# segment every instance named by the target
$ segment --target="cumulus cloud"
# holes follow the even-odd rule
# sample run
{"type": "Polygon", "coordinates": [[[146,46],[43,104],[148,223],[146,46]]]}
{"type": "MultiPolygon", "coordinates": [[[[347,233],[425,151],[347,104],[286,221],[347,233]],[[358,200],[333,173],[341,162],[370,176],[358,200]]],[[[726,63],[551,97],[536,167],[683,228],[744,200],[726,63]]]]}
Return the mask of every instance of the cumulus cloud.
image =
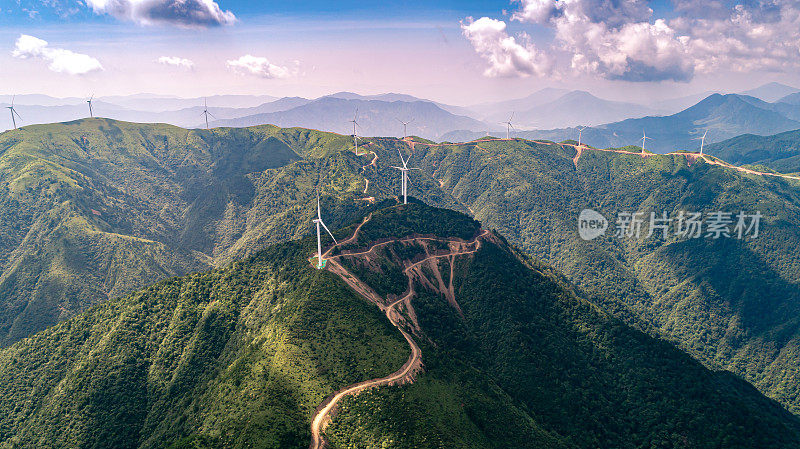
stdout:
{"type": "MultiPolygon", "coordinates": [[[[552,29],[553,40],[539,50],[550,56],[562,55],[571,69],[607,78],[631,81],[688,81],[697,73],[710,73],[718,69],[783,71],[800,68],[800,5],[797,0],[712,0],[705,2],[690,0],[672,0],[674,12],[669,19],[656,17],[647,0],[513,0],[520,7],[511,14],[511,20],[552,29]]],[[[479,54],[486,55],[485,46],[476,45],[476,41],[469,39],[479,54]]]]}
{"type": "Polygon", "coordinates": [[[28,35],[21,34],[16,41],[12,56],[22,59],[39,59],[49,62],[48,68],[52,71],[60,73],[65,73],[73,75],[80,75],[104,69],[98,60],[87,55],[73,52],[65,49],[50,47],[47,41],[28,35]]]}
{"type": "Polygon", "coordinates": [[[552,66],[552,61],[532,44],[527,34],[521,33],[515,37],[508,34],[506,22],[485,17],[475,20],[471,17],[461,24],[463,34],[472,44],[478,54],[488,61],[489,66],[484,74],[490,77],[498,77],[527,76],[533,75],[542,76],[550,73],[552,66]]]}
{"type": "Polygon", "coordinates": [[[202,28],[233,24],[237,19],[231,11],[223,11],[215,1],[211,0],[86,0],[86,4],[97,14],[108,14],[120,19],[134,22],[141,25],[172,25],[184,28],[202,28]]]}
{"type": "Polygon", "coordinates": [[[227,60],[227,66],[236,72],[242,74],[254,75],[260,77],[269,79],[282,78],[290,78],[294,73],[289,67],[276,65],[269,62],[267,58],[263,57],[259,57],[248,54],[234,60],[227,60]]]}
{"type": "Polygon", "coordinates": [[[157,61],[159,64],[172,66],[184,69],[191,70],[194,68],[194,62],[188,59],[175,56],[161,56],[157,61]]]}

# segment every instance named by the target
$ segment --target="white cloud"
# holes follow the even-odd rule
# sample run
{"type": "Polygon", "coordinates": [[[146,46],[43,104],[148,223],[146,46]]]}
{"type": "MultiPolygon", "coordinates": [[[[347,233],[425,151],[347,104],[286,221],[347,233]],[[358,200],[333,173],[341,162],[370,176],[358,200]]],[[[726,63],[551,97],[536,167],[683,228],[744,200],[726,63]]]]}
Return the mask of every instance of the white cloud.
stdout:
{"type": "Polygon", "coordinates": [[[183,28],[202,28],[233,24],[237,19],[231,11],[223,11],[215,1],[211,0],[85,0],[87,5],[97,14],[109,14],[119,19],[135,22],[140,25],[164,24],[177,26],[183,28]]]}
{"type": "MultiPolygon", "coordinates": [[[[539,46],[549,57],[568,61],[571,69],[607,78],[634,81],[688,81],[697,73],[709,73],[722,69],[745,71],[788,71],[800,68],[800,3],[796,0],[712,0],[705,2],[690,0],[672,0],[674,11],[670,19],[656,17],[647,0],[514,0],[520,8],[511,15],[512,20],[553,29],[553,39],[539,46]]],[[[486,45],[467,36],[479,54],[487,55],[486,45]]],[[[489,74],[496,63],[490,60],[489,74]]]]}
{"type": "Polygon", "coordinates": [[[157,61],[159,64],[172,66],[184,69],[191,70],[194,68],[194,62],[188,59],[175,56],[161,56],[157,61]]]}
{"type": "Polygon", "coordinates": [[[523,77],[532,75],[543,76],[551,72],[552,66],[552,61],[535,47],[524,32],[515,37],[509,35],[506,30],[507,24],[502,21],[483,17],[477,20],[469,18],[461,26],[464,36],[471,42],[477,53],[485,59],[489,65],[484,74],[490,77],[509,77],[516,76],[523,77]]]}
{"type": "Polygon", "coordinates": [[[254,56],[247,54],[235,60],[227,60],[227,66],[239,74],[248,74],[270,79],[275,78],[286,78],[290,77],[294,74],[292,70],[287,67],[275,65],[270,63],[267,58],[254,56]]]}
{"type": "Polygon", "coordinates": [[[48,67],[51,71],[76,75],[86,74],[95,71],[103,70],[102,66],[98,60],[87,55],[73,52],[69,50],[49,47],[48,42],[33,36],[22,34],[16,41],[12,56],[23,59],[33,58],[45,60],[50,63],[48,67]]]}

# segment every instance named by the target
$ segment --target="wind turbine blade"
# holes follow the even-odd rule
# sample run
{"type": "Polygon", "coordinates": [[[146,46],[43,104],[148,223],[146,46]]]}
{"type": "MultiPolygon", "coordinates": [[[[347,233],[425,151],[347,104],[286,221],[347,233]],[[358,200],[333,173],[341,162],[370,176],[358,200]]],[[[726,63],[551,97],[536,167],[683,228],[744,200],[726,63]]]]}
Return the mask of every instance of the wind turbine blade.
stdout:
{"type": "Polygon", "coordinates": [[[320,223],[326,231],[331,237],[334,240],[335,244],[339,244],[338,243],[335,238],[331,232],[324,223],[320,219],[320,223]]]}
{"type": "Polygon", "coordinates": [[[413,123],[415,120],[415,118],[413,118],[408,122],[406,123],[408,124],[413,123]]]}
{"type": "Polygon", "coordinates": [[[16,115],[20,120],[24,120],[22,118],[16,110],[17,109],[12,109],[12,113],[16,115]]]}
{"type": "Polygon", "coordinates": [[[404,168],[396,166],[389,166],[389,168],[392,168],[397,169],[403,171],[401,170],[405,170],[404,168]]]}
{"type": "Polygon", "coordinates": [[[16,94],[12,95],[12,100],[11,105],[13,108],[15,100],[15,95],[16,94]]]}
{"type": "Polygon", "coordinates": [[[321,210],[320,203],[319,192],[317,192],[317,205],[318,219],[322,220],[321,219],[321,210]]]}
{"type": "Polygon", "coordinates": [[[407,163],[407,162],[403,157],[401,152],[398,148],[398,153],[404,167],[406,167],[407,163]]]}
{"type": "Polygon", "coordinates": [[[212,113],[208,112],[208,116],[209,114],[212,118],[217,119],[217,117],[215,117],[212,113]]]}

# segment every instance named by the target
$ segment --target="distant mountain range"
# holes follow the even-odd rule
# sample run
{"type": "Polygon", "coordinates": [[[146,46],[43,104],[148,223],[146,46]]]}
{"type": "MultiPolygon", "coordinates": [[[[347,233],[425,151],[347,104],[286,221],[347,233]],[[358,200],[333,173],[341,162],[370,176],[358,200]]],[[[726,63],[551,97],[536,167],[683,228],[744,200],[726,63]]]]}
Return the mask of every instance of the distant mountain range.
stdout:
{"type": "MultiPolygon", "coordinates": [[[[650,139],[646,145],[647,150],[660,153],[666,153],[679,150],[698,150],[700,145],[698,138],[708,131],[706,143],[713,143],[744,134],[770,135],[800,128],[800,106],[787,103],[768,103],[758,98],[735,94],[713,94],[691,107],[670,116],[651,116],[591,127],[583,132],[583,142],[600,148],[640,145],[644,132],[650,139]]],[[[578,131],[575,127],[548,130],[515,132],[512,136],[529,139],[542,139],[558,141],[578,138],[578,131]]],[[[472,140],[484,136],[479,133],[458,131],[441,136],[443,140],[456,142],[472,140]]],[[[500,132],[494,132],[495,136],[505,136],[500,132]]]]}
{"type": "Polygon", "coordinates": [[[345,134],[353,134],[352,124],[348,122],[358,110],[358,134],[364,136],[402,136],[403,129],[398,120],[414,120],[408,126],[408,134],[431,139],[439,138],[446,130],[459,129],[478,131],[486,129],[486,124],[469,117],[455,115],[428,101],[396,101],[349,99],[328,96],[285,111],[258,114],[213,122],[212,126],[243,127],[264,124],[272,124],[283,127],[296,126],[345,134]]]}
{"type": "Polygon", "coordinates": [[[754,89],[748,90],[741,93],[741,94],[758,98],[768,102],[776,102],[788,95],[800,92],[800,89],[776,82],[770,82],[754,89]]]}
{"type": "MultiPolygon", "coordinates": [[[[709,129],[708,144],[746,133],[768,135],[800,128],[800,94],[796,88],[776,83],[770,83],[742,94],[697,94],[645,104],[606,100],[587,92],[548,88],[519,99],[465,106],[454,106],[399,93],[364,95],[351,92],[340,92],[318,98],[225,95],[188,99],[148,94],[95,98],[93,105],[96,116],[141,123],[166,123],[187,128],[204,128],[203,105],[207,100],[212,126],[236,127],[270,124],[286,127],[299,126],[348,135],[353,133],[350,121],[359,108],[360,136],[401,136],[402,127],[397,120],[413,120],[408,129],[409,134],[435,140],[466,141],[487,135],[505,136],[505,126],[501,124],[513,113],[514,135],[527,138],[561,140],[576,137],[578,125],[593,125],[585,134],[585,143],[604,147],[636,144],[645,130],[653,140],[647,148],[660,152],[695,148],[698,144],[691,138],[709,129]]],[[[21,95],[16,97],[17,108],[23,119],[21,125],[70,121],[88,115],[86,100],[79,98],[54,98],[42,95],[21,95]]],[[[8,116],[0,116],[0,129],[8,129],[12,125],[8,116]]],[[[7,106],[12,97],[0,95],[0,106],[7,106]]]]}

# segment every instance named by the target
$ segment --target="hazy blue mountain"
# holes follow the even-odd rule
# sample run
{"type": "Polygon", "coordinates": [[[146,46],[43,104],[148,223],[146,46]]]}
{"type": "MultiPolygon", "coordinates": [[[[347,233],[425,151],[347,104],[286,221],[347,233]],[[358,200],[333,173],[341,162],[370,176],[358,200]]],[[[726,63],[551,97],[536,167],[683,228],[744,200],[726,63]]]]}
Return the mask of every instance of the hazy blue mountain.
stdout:
{"type": "Polygon", "coordinates": [[[514,121],[519,123],[522,127],[543,129],[590,124],[597,125],[637,117],[641,117],[657,112],[653,108],[632,103],[618,102],[601,99],[585,91],[572,91],[555,100],[515,114],[514,121]]]}
{"type": "Polygon", "coordinates": [[[277,97],[266,95],[213,95],[206,97],[185,98],[146,94],[127,96],[117,96],[99,97],[98,99],[130,109],[154,112],[171,111],[194,107],[203,105],[204,101],[208,102],[209,106],[214,106],[230,108],[250,108],[276,101],[277,97]]]}
{"type": "Polygon", "coordinates": [[[768,102],[774,102],[788,95],[800,92],[800,89],[776,82],[771,82],[758,87],[742,92],[743,95],[755,97],[768,102]]]}
{"type": "Polygon", "coordinates": [[[568,89],[544,88],[525,97],[516,99],[494,102],[489,102],[468,106],[467,108],[475,112],[480,118],[489,119],[496,121],[501,120],[507,120],[512,111],[521,111],[528,110],[536,106],[551,102],[561,97],[570,92],[568,89]]]}
{"type": "Polygon", "coordinates": [[[665,115],[673,114],[679,112],[696,104],[709,96],[721,92],[711,91],[706,91],[706,92],[662,100],[656,101],[649,104],[652,108],[661,111],[663,111],[665,115]]]}
{"type": "Polygon", "coordinates": [[[794,105],[800,105],[800,92],[796,93],[790,94],[776,101],[776,103],[784,103],[794,105]]]}
{"type": "MultiPolygon", "coordinates": [[[[680,150],[699,150],[699,142],[695,139],[708,130],[706,143],[717,142],[744,134],[770,135],[800,128],[800,106],[768,103],[754,97],[732,94],[725,95],[713,94],[690,108],[669,116],[651,116],[595,126],[583,132],[583,142],[601,148],[640,145],[643,133],[652,139],[647,141],[646,149],[656,152],[665,153],[680,150]]],[[[558,141],[577,139],[578,131],[574,128],[514,132],[513,136],[522,138],[558,141]]],[[[456,131],[442,136],[443,141],[466,141],[481,137],[486,133],[456,131]]],[[[494,135],[505,135],[495,131],[494,135]]]]}
{"type": "Polygon", "coordinates": [[[408,102],[404,101],[352,100],[330,97],[323,97],[306,104],[281,112],[258,114],[227,120],[214,121],[213,126],[243,127],[264,124],[272,124],[283,127],[294,126],[333,132],[349,135],[353,132],[351,121],[357,108],[360,127],[357,134],[364,136],[402,136],[402,126],[397,120],[405,120],[413,118],[414,122],[408,125],[408,133],[426,138],[436,138],[445,133],[454,129],[483,130],[488,125],[468,117],[455,115],[428,101],[420,101],[408,102]]]}
{"type": "Polygon", "coordinates": [[[46,95],[38,94],[23,94],[19,95],[0,95],[0,103],[10,104],[13,96],[16,105],[54,106],[77,105],[85,104],[86,98],[69,97],[65,98],[58,98],[46,95]]]}

